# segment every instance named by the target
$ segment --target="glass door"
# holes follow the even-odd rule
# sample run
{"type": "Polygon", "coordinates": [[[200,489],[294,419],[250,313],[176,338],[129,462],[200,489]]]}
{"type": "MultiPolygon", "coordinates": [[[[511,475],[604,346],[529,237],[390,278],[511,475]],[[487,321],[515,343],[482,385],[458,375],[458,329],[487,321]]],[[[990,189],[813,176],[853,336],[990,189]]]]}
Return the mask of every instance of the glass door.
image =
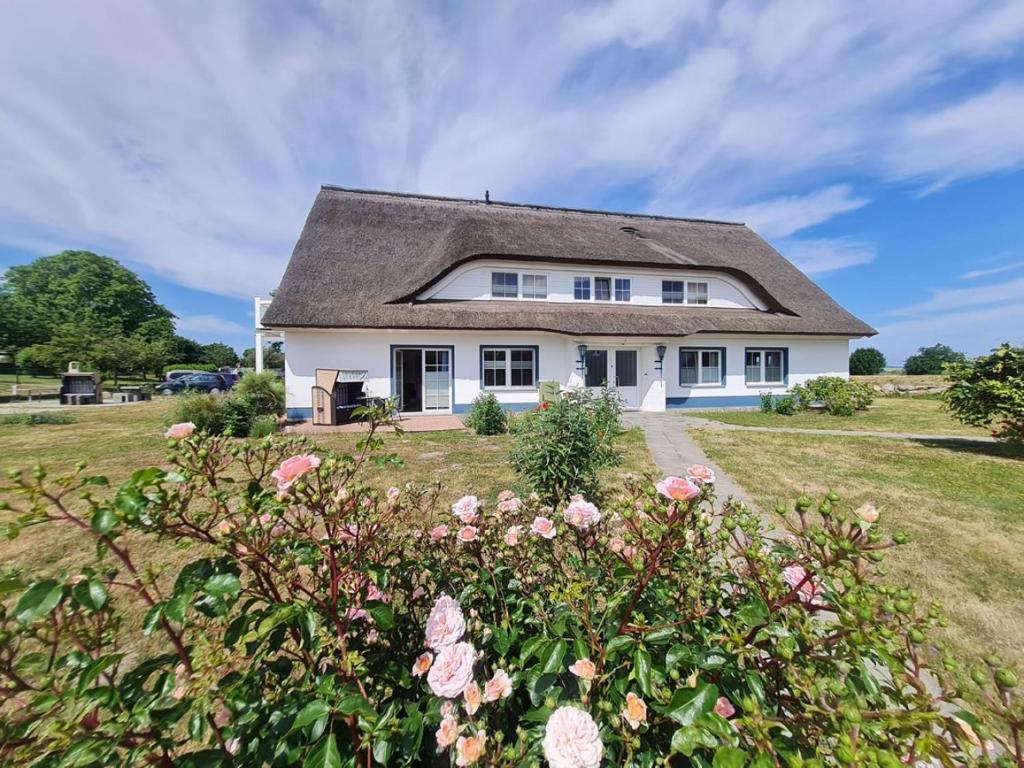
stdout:
{"type": "Polygon", "coordinates": [[[638,353],[636,349],[615,350],[614,361],[614,381],[617,392],[625,405],[634,407],[639,406],[638,363],[638,353]]]}
{"type": "Polygon", "coordinates": [[[428,412],[435,411],[448,411],[451,407],[451,387],[450,350],[440,349],[425,349],[423,353],[423,375],[424,387],[423,410],[428,412]]]}

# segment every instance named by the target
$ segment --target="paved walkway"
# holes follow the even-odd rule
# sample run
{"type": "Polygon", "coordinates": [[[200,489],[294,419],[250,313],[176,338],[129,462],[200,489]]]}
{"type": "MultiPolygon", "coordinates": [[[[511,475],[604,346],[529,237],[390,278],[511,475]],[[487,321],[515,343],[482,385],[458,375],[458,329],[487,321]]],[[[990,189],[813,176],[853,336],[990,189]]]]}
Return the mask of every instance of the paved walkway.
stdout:
{"type": "Polygon", "coordinates": [[[622,420],[627,426],[643,428],[653,459],[665,475],[685,476],[687,467],[693,464],[703,464],[713,469],[716,475],[716,491],[721,500],[731,496],[743,502],[752,508],[756,508],[745,491],[730,478],[719,466],[712,462],[704,452],[688,435],[684,426],[676,415],[644,412],[625,412],[622,420]]]}
{"type": "Polygon", "coordinates": [[[670,420],[680,429],[696,428],[720,431],[734,430],[739,431],[767,432],[848,437],[862,437],[968,443],[993,443],[997,442],[994,438],[986,436],[961,436],[871,431],[863,431],[785,427],[765,427],[729,424],[708,419],[684,415],[677,417],[672,414],[664,414],[666,420],[670,420]]]}

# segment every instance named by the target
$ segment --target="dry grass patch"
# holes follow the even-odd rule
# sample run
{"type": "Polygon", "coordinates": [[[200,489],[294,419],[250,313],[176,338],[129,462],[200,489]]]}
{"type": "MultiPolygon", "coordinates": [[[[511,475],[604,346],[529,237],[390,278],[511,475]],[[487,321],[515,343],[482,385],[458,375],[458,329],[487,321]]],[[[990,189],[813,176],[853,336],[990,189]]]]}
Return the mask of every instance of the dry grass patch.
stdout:
{"type": "Polygon", "coordinates": [[[724,423],[744,426],[859,431],[870,431],[943,436],[957,436],[988,437],[991,430],[963,425],[943,409],[940,401],[932,399],[910,398],[879,398],[867,410],[856,412],[853,416],[845,417],[808,412],[798,413],[792,416],[763,413],[759,411],[686,411],[685,415],[700,417],[724,423]]]}
{"type": "Polygon", "coordinates": [[[901,529],[911,534],[911,544],[897,549],[888,561],[894,579],[919,591],[923,598],[940,602],[951,621],[946,637],[961,653],[975,656],[993,648],[1010,661],[1024,667],[1024,452],[1006,446],[990,444],[954,445],[883,439],[693,430],[691,434],[715,462],[743,486],[762,509],[773,509],[779,502],[789,505],[801,493],[818,499],[831,488],[854,508],[866,500],[875,503],[883,514],[880,524],[887,530],[901,529]]]}

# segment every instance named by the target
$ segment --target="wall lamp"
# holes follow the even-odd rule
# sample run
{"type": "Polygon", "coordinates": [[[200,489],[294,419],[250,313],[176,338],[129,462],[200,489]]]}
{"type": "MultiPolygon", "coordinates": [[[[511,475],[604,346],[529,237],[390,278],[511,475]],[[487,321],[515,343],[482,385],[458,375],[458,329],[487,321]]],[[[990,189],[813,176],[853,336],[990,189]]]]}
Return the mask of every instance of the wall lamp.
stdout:
{"type": "Polygon", "coordinates": [[[586,369],[586,357],[588,349],[587,344],[580,343],[577,347],[579,358],[577,361],[581,372],[585,373],[586,369]]]}
{"type": "Polygon", "coordinates": [[[663,369],[663,362],[667,349],[666,345],[661,344],[656,346],[656,370],[661,373],[663,369]]]}

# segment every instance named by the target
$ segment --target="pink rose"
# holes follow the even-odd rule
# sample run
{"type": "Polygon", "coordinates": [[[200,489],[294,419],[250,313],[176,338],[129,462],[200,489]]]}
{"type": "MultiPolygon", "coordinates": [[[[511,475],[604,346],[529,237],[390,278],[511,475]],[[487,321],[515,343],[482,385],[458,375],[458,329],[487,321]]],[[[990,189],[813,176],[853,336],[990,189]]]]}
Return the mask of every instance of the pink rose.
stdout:
{"type": "Polygon", "coordinates": [[[472,645],[464,641],[441,647],[428,673],[427,680],[432,692],[439,697],[452,699],[461,696],[473,678],[473,669],[476,659],[476,653],[472,645]]]}
{"type": "Polygon", "coordinates": [[[505,671],[501,669],[497,669],[490,680],[485,685],[485,695],[486,701],[491,702],[506,698],[510,696],[512,692],[511,680],[505,671]]]}
{"type": "Polygon", "coordinates": [[[547,539],[553,539],[556,535],[555,523],[551,519],[541,516],[536,516],[531,526],[531,533],[541,536],[547,539]]]}
{"type": "Polygon", "coordinates": [[[412,600],[417,600],[422,597],[426,594],[426,590],[422,586],[418,586],[412,593],[412,600]]]}
{"type": "Polygon", "coordinates": [[[716,479],[714,471],[705,465],[695,464],[688,467],[686,471],[689,479],[702,484],[713,484],[716,479]]]}
{"type": "Polygon", "coordinates": [[[639,729],[641,725],[645,723],[647,719],[647,706],[643,699],[634,693],[630,691],[626,697],[626,707],[622,710],[621,717],[635,730],[639,729]]]}
{"type": "Polygon", "coordinates": [[[571,706],[564,706],[555,710],[547,722],[542,745],[545,758],[551,768],[599,768],[603,755],[603,748],[598,727],[589,713],[571,706]]]}
{"type": "Polygon", "coordinates": [[[281,493],[289,489],[299,478],[320,466],[320,461],[317,456],[310,454],[301,454],[289,458],[283,461],[279,468],[273,471],[270,476],[277,481],[278,492],[281,493]]]}
{"type": "Polygon", "coordinates": [[[378,588],[376,584],[371,582],[367,589],[367,595],[366,597],[367,601],[371,601],[388,602],[388,596],[378,588]]]}
{"type": "Polygon", "coordinates": [[[419,677],[426,673],[431,667],[433,660],[433,655],[426,651],[417,658],[413,665],[411,673],[413,677],[419,677]]]}
{"type": "Polygon", "coordinates": [[[435,735],[438,746],[443,749],[448,747],[455,743],[458,737],[458,723],[454,716],[450,714],[445,714],[435,735]]]}
{"type": "Polygon", "coordinates": [[[687,501],[694,498],[700,494],[700,488],[695,484],[689,480],[673,476],[669,476],[656,483],[656,488],[660,494],[671,500],[678,501],[687,501]]]}
{"type": "Polygon", "coordinates": [[[612,551],[616,553],[619,553],[623,551],[625,547],[625,543],[623,539],[618,536],[613,536],[609,541],[609,546],[612,551]]]}
{"type": "Polygon", "coordinates": [[[426,629],[426,642],[427,646],[436,650],[453,644],[460,640],[465,631],[465,620],[458,602],[454,599],[446,595],[441,595],[435,603],[428,619],[426,629]]]}
{"type": "Polygon", "coordinates": [[[879,517],[879,513],[875,506],[869,502],[866,502],[856,510],[857,516],[866,523],[871,524],[875,523],[879,517]]]}
{"type": "Polygon", "coordinates": [[[456,503],[452,505],[452,511],[459,519],[463,524],[468,525],[474,522],[477,518],[477,511],[479,506],[479,502],[476,496],[468,495],[459,499],[456,503]]]}
{"type": "Polygon", "coordinates": [[[510,526],[507,531],[504,538],[505,543],[509,546],[516,546],[523,529],[523,526],[519,525],[510,526]]]}
{"type": "Polygon", "coordinates": [[[519,511],[522,503],[520,499],[516,498],[509,498],[511,499],[500,500],[497,506],[497,511],[501,514],[513,514],[519,511]]]}
{"type": "Polygon", "coordinates": [[[441,524],[436,526],[430,531],[429,536],[430,542],[435,543],[446,536],[448,535],[449,529],[447,525],[441,524]]]}
{"type": "Polygon", "coordinates": [[[799,565],[790,565],[783,570],[782,575],[785,582],[792,588],[799,588],[797,595],[800,601],[808,604],[821,605],[820,596],[824,589],[813,578],[809,578],[804,568],[799,565]]]}
{"type": "Polygon", "coordinates": [[[366,620],[369,616],[368,612],[364,609],[359,609],[351,607],[346,610],[345,618],[350,621],[361,620],[366,620]]]}
{"type": "Polygon", "coordinates": [[[479,687],[476,683],[471,681],[463,691],[464,707],[468,715],[472,717],[478,710],[483,701],[481,692],[479,687]]]}
{"type": "Polygon", "coordinates": [[[194,433],[195,427],[194,423],[190,422],[185,422],[172,425],[165,433],[165,438],[173,440],[181,440],[190,436],[194,433]]]}
{"type": "Polygon", "coordinates": [[[486,731],[481,729],[473,736],[460,736],[457,741],[456,746],[456,766],[462,768],[477,763],[485,753],[486,731]]]}
{"type": "Polygon", "coordinates": [[[217,525],[217,529],[218,533],[225,536],[230,534],[234,530],[234,526],[232,522],[228,520],[221,520],[217,525]]]}
{"type": "Polygon", "coordinates": [[[594,679],[596,672],[596,666],[589,658],[583,658],[578,660],[567,668],[570,672],[581,679],[589,681],[594,679]]]}
{"type": "Polygon", "coordinates": [[[457,532],[457,537],[461,542],[466,543],[472,542],[477,540],[478,530],[477,528],[471,525],[465,525],[457,532]]]}
{"type": "Polygon", "coordinates": [[[400,490],[396,487],[389,487],[386,492],[386,496],[387,500],[392,502],[398,499],[400,494],[400,490]]]}
{"type": "Polygon", "coordinates": [[[511,500],[515,497],[515,493],[511,490],[506,489],[502,491],[498,494],[498,502],[511,500]]]}
{"type": "Polygon", "coordinates": [[[591,525],[595,525],[600,521],[601,517],[599,510],[594,504],[586,501],[581,496],[574,496],[570,503],[564,511],[564,519],[570,524],[577,528],[584,530],[588,529],[591,525]]]}
{"type": "Polygon", "coordinates": [[[724,718],[729,718],[735,714],[735,708],[727,697],[719,697],[714,707],[714,712],[724,718]]]}

